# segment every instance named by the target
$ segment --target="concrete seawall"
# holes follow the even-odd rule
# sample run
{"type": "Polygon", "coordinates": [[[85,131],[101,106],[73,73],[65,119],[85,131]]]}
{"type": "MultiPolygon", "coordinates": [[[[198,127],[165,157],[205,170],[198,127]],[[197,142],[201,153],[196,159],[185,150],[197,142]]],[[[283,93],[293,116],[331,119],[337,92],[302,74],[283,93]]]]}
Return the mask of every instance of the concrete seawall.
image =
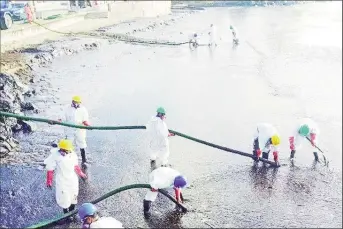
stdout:
{"type": "MultiPolygon", "coordinates": [[[[70,16],[42,24],[46,27],[53,30],[60,30],[65,32],[88,31],[95,29],[102,26],[108,26],[123,21],[141,17],[155,17],[161,15],[165,15],[171,13],[171,1],[117,1],[102,5],[89,12],[76,13],[75,16],[70,16]],[[87,26],[83,25],[87,23],[87,26]]],[[[30,25],[25,24],[21,26],[17,26],[10,29],[1,31],[1,40],[2,52],[9,49],[6,44],[10,44],[18,41],[23,42],[25,39],[38,37],[43,35],[46,36],[55,32],[53,32],[34,24],[30,25]]]]}

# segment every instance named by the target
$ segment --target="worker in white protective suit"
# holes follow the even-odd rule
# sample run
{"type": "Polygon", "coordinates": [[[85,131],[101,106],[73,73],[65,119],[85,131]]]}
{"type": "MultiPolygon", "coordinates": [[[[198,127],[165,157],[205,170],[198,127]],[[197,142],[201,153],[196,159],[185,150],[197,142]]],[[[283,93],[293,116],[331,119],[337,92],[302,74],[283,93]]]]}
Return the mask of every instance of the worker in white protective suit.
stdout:
{"type": "Polygon", "coordinates": [[[82,228],[86,229],[87,228],[123,228],[122,223],[114,218],[112,217],[99,217],[97,208],[93,204],[89,203],[85,203],[80,206],[78,213],[82,223],[82,228]]]}
{"type": "Polygon", "coordinates": [[[64,213],[67,213],[74,210],[77,203],[77,198],[79,190],[79,184],[78,175],[83,179],[87,179],[87,177],[81,170],[78,164],[78,158],[76,154],[73,150],[72,142],[66,139],[62,139],[59,143],[57,148],[52,149],[50,155],[44,161],[45,166],[47,171],[47,177],[46,184],[48,188],[52,189],[53,178],[55,173],[56,181],[55,185],[56,187],[56,201],[58,205],[62,208],[64,213]]]}
{"type": "Polygon", "coordinates": [[[212,23],[210,26],[210,30],[208,34],[209,36],[209,46],[217,46],[216,42],[217,34],[216,28],[212,23]]]}
{"type": "Polygon", "coordinates": [[[144,213],[145,217],[149,217],[151,214],[150,210],[152,202],[153,202],[157,199],[159,189],[168,189],[173,188],[175,192],[175,198],[179,203],[183,203],[183,198],[181,190],[187,186],[187,179],[183,176],[177,171],[171,168],[167,167],[161,167],[152,171],[149,175],[149,183],[152,189],[148,191],[143,201],[143,205],[144,213]]]}
{"type": "MultiPolygon", "coordinates": [[[[300,121],[295,128],[294,132],[290,138],[289,136],[290,150],[291,150],[290,159],[293,160],[296,152],[296,150],[300,149],[304,140],[307,138],[311,143],[313,147],[316,146],[318,140],[319,130],[319,129],[316,123],[312,120],[308,118],[307,118],[300,121]]],[[[318,153],[315,151],[313,152],[315,160],[318,161],[319,159],[318,157],[318,153]]]]}
{"type": "Polygon", "coordinates": [[[255,161],[259,161],[262,153],[262,158],[268,160],[269,158],[269,152],[271,151],[273,152],[274,160],[275,163],[279,164],[278,157],[278,146],[280,143],[280,137],[275,127],[270,124],[266,123],[261,123],[257,125],[254,135],[253,152],[254,158],[255,156],[255,161]]]}
{"type": "Polygon", "coordinates": [[[151,166],[153,166],[158,158],[161,162],[161,166],[167,166],[170,152],[169,151],[169,142],[168,137],[170,136],[174,136],[174,134],[170,133],[167,126],[165,122],[165,116],[166,112],[164,108],[160,106],[157,110],[157,115],[152,117],[146,127],[148,132],[150,143],[150,158],[151,166]]]}
{"type": "Polygon", "coordinates": [[[239,42],[239,41],[236,29],[231,25],[230,24],[230,29],[232,33],[233,38],[233,42],[234,44],[238,44],[239,42]]]}
{"type": "MultiPolygon", "coordinates": [[[[89,121],[89,117],[87,109],[81,104],[81,100],[80,96],[75,96],[72,98],[72,102],[71,104],[66,106],[64,110],[64,118],[59,120],[59,121],[63,121],[70,124],[79,125],[90,126],[89,121]]],[[[65,130],[66,139],[68,139],[72,141],[80,149],[82,162],[82,166],[86,166],[87,165],[86,154],[85,149],[87,148],[86,135],[86,129],[82,129],[76,128],[66,127],[65,130]]]]}

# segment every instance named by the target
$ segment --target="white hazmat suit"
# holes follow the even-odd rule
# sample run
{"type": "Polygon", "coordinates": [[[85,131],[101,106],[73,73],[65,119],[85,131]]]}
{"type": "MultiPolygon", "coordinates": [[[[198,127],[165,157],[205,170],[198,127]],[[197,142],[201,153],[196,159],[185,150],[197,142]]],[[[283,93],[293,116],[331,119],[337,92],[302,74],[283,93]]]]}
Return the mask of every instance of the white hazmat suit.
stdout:
{"type": "Polygon", "coordinates": [[[256,144],[256,140],[258,140],[258,145],[254,145],[254,148],[259,147],[257,148],[262,150],[260,151],[267,153],[272,150],[277,152],[278,151],[277,147],[271,144],[270,141],[271,137],[275,135],[279,135],[276,129],[273,125],[266,123],[260,123],[259,125],[258,123],[256,130],[254,134],[254,138],[255,142],[254,144],[256,144]]]}
{"type": "Polygon", "coordinates": [[[149,139],[150,145],[150,159],[154,161],[154,160],[159,159],[161,160],[162,165],[166,165],[168,162],[168,158],[170,153],[169,150],[169,142],[168,138],[169,132],[168,128],[165,122],[159,117],[153,116],[149,122],[146,127],[148,132],[149,139]]]}
{"type": "Polygon", "coordinates": [[[316,144],[318,143],[318,136],[320,133],[319,129],[316,123],[312,120],[308,118],[304,118],[306,119],[302,119],[297,125],[294,131],[292,136],[289,139],[290,145],[290,149],[293,150],[297,150],[301,148],[302,146],[302,144],[306,137],[303,136],[299,134],[299,130],[301,126],[305,125],[309,125],[308,126],[310,130],[309,134],[307,137],[311,140],[316,144]]]}
{"type": "MultiPolygon", "coordinates": [[[[64,117],[63,121],[70,124],[79,125],[83,125],[83,122],[89,122],[89,118],[87,109],[82,105],[80,103],[80,107],[76,109],[76,108],[71,105],[67,105],[64,110],[64,117]]],[[[84,129],[80,129],[67,127],[66,126],[65,131],[66,138],[70,140],[75,143],[75,145],[81,149],[85,149],[87,147],[86,138],[86,130],[84,129]]]]}
{"type": "Polygon", "coordinates": [[[90,224],[90,228],[123,228],[122,223],[114,218],[112,217],[100,217],[98,220],[90,224]]]}
{"type": "Polygon", "coordinates": [[[63,208],[68,208],[72,204],[77,204],[77,199],[79,188],[79,182],[78,177],[75,171],[75,168],[78,164],[78,158],[75,152],[72,152],[63,156],[60,153],[58,148],[53,148],[49,157],[44,160],[44,164],[46,165],[46,169],[49,171],[53,170],[55,175],[56,183],[56,200],[58,205],[63,208]]]}
{"type": "MultiPolygon", "coordinates": [[[[173,188],[174,184],[174,181],[176,177],[181,175],[179,172],[171,168],[167,167],[161,167],[152,171],[149,175],[149,183],[152,188],[156,190],[160,189],[173,188]]],[[[158,195],[158,192],[150,190],[149,190],[145,196],[145,200],[150,201],[155,201],[158,195]]]]}
{"type": "Polygon", "coordinates": [[[217,45],[216,43],[217,35],[217,31],[215,25],[212,24],[210,27],[209,36],[209,44],[210,46],[217,45]]]}

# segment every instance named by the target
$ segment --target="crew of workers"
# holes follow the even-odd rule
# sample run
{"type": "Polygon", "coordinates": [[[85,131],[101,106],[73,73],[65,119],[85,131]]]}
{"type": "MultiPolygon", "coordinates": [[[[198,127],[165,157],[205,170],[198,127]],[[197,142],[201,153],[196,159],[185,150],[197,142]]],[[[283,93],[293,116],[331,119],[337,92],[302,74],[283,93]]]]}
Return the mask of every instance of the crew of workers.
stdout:
{"type": "MultiPolygon", "coordinates": [[[[273,125],[266,123],[261,123],[257,125],[254,135],[253,150],[253,154],[255,161],[259,161],[262,154],[262,158],[268,160],[269,158],[269,153],[273,151],[273,158],[275,163],[279,165],[279,152],[278,147],[281,141],[280,136],[276,129],[273,125]]],[[[316,147],[319,133],[319,129],[316,123],[312,120],[307,118],[300,121],[301,122],[297,125],[293,134],[289,139],[290,149],[290,160],[293,162],[296,151],[301,148],[302,142],[306,139],[311,142],[312,147],[316,147]]],[[[313,153],[315,161],[319,161],[318,153],[315,149],[313,153]]]]}
{"type": "MultiPolygon", "coordinates": [[[[85,147],[87,147],[86,138],[86,129],[65,127],[65,139],[60,140],[57,148],[53,148],[50,155],[46,158],[44,162],[47,172],[46,184],[48,188],[52,187],[54,175],[56,178],[56,203],[63,209],[63,213],[67,213],[73,211],[77,203],[77,199],[79,190],[78,176],[84,180],[88,177],[82,170],[78,164],[78,157],[73,148],[73,143],[80,149],[82,160],[82,165],[86,163],[85,147]]],[[[150,162],[151,166],[159,162],[160,166],[154,169],[149,175],[149,182],[151,189],[147,193],[143,201],[143,208],[144,216],[149,217],[151,214],[151,206],[158,196],[158,191],[162,189],[174,189],[175,193],[175,198],[178,203],[182,203],[183,201],[181,190],[188,186],[187,179],[178,171],[169,167],[168,160],[170,155],[168,138],[175,135],[169,132],[166,122],[166,111],[162,106],[156,110],[156,114],[149,121],[146,127],[149,138],[150,162]]],[[[276,128],[272,125],[268,123],[259,123],[256,127],[254,134],[253,149],[253,157],[256,162],[262,159],[269,160],[269,155],[272,151],[274,163],[279,164],[279,154],[280,136],[276,128]]],[[[302,141],[307,138],[311,143],[315,147],[318,139],[319,129],[315,122],[309,119],[304,119],[296,126],[295,131],[289,139],[290,149],[290,159],[293,160],[296,152],[301,146],[302,141]]],[[[79,210],[79,215],[83,224],[83,228],[123,228],[121,222],[111,217],[99,217],[95,206],[90,203],[84,203],[79,210]]],[[[87,109],[81,103],[81,98],[78,96],[74,96],[71,103],[66,106],[64,112],[64,118],[57,121],[78,125],[90,126],[87,109]]],[[[313,151],[315,160],[319,160],[317,152],[313,151]]],[[[54,121],[49,124],[57,123],[54,121]]]]}
{"type": "MultiPolygon", "coordinates": [[[[208,43],[208,47],[217,46],[217,32],[216,27],[214,24],[210,24],[209,30],[207,34],[208,34],[209,38],[208,43]]],[[[193,33],[190,38],[189,41],[190,48],[195,48],[199,46],[199,41],[198,43],[199,36],[198,38],[198,33],[193,33]]],[[[233,26],[231,24],[229,28],[232,34],[232,38],[233,44],[238,45],[239,43],[239,39],[238,37],[236,28],[233,26]]]]}

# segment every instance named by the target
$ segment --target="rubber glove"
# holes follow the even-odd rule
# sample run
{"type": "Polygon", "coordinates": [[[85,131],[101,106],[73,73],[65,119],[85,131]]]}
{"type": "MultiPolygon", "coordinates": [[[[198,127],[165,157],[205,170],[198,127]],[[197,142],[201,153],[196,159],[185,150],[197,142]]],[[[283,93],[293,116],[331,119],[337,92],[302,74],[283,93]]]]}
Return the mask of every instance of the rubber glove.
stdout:
{"type": "Polygon", "coordinates": [[[47,175],[46,186],[51,189],[52,188],[53,176],[53,170],[49,170],[48,172],[47,170],[47,175]]]}

